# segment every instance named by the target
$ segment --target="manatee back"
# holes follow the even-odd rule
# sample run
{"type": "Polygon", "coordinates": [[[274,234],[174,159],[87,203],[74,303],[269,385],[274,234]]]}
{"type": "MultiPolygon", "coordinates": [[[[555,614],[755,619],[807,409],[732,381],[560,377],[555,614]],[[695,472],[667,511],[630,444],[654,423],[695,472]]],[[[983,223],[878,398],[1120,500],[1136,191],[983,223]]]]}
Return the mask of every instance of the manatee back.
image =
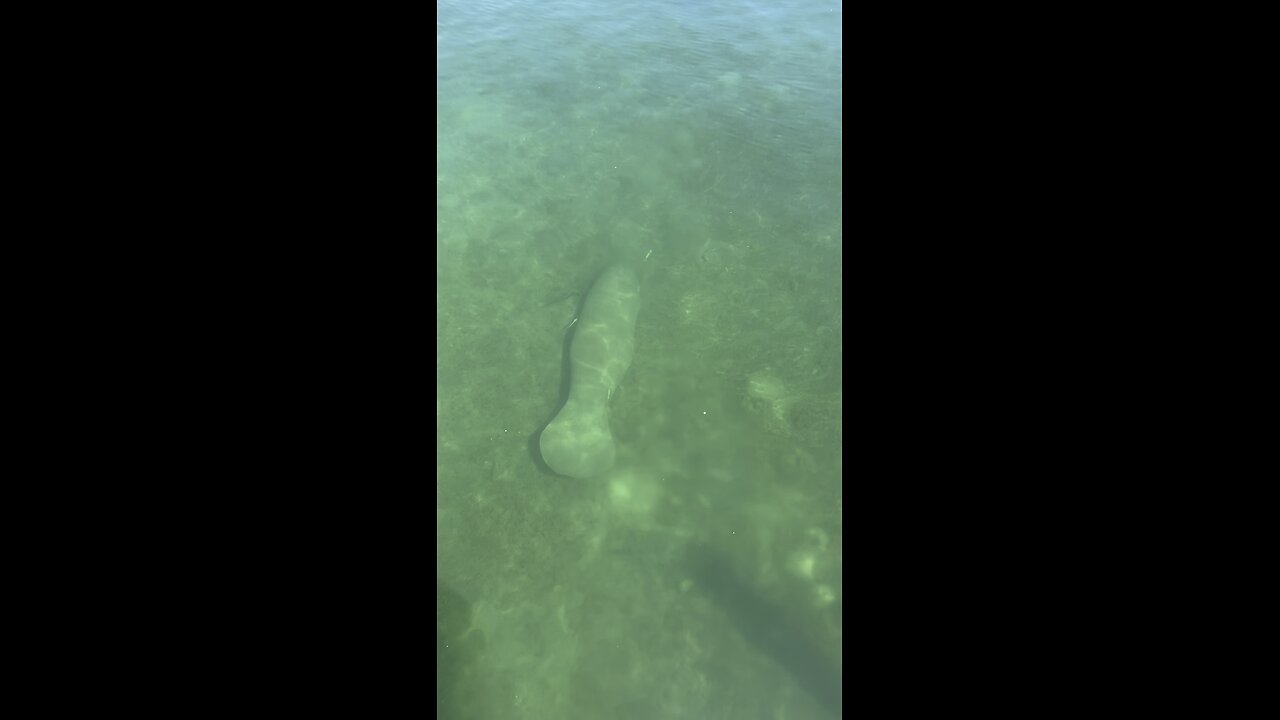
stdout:
{"type": "Polygon", "coordinates": [[[571,394],[593,395],[603,391],[606,401],[630,366],[634,353],[634,331],[639,308],[639,282],[637,274],[629,265],[615,264],[603,271],[592,287],[584,304],[570,349],[571,369],[571,394]]]}
{"type": "Polygon", "coordinates": [[[626,265],[614,265],[603,271],[588,293],[570,345],[570,390],[566,403],[541,434],[539,442],[543,459],[551,469],[562,475],[578,478],[595,477],[607,471],[614,465],[616,450],[609,423],[607,404],[615,387],[630,366],[634,351],[634,329],[639,307],[639,282],[635,271],[626,265]]]}

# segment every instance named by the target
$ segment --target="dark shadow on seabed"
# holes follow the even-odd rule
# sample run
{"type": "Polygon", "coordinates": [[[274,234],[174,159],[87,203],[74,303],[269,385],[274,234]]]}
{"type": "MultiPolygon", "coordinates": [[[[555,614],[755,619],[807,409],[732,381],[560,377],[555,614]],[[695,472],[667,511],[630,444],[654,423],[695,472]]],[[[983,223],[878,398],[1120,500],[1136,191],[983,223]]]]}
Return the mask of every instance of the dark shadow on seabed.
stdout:
{"type": "Polygon", "coordinates": [[[834,717],[842,717],[842,672],[796,625],[785,608],[771,603],[734,574],[728,559],[708,547],[694,547],[689,550],[688,563],[696,586],[720,608],[747,640],[779,664],[834,717]]]}
{"type": "Polygon", "coordinates": [[[494,716],[488,691],[489,679],[482,674],[481,661],[485,644],[484,634],[472,627],[472,607],[455,591],[437,579],[436,612],[437,616],[436,637],[437,645],[436,668],[436,717],[454,720],[483,720],[494,716]]]}
{"type": "Polygon", "coordinates": [[[545,428],[557,415],[568,399],[570,389],[572,364],[570,353],[574,336],[576,332],[576,318],[580,317],[588,294],[584,291],[572,293],[577,296],[575,303],[574,320],[565,331],[562,346],[559,391],[554,408],[528,439],[528,448],[529,454],[539,472],[544,475],[558,477],[557,473],[546,464],[541,455],[540,440],[542,432],[545,428]]]}

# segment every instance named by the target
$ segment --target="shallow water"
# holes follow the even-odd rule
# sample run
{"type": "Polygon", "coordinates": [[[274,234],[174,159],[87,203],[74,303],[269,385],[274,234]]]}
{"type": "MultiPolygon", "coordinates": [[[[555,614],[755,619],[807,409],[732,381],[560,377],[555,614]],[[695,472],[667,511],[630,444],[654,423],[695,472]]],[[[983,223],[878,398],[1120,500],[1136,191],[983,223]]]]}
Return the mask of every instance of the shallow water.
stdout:
{"type": "Polygon", "coordinates": [[[472,649],[450,701],[486,716],[509,718],[828,718],[838,704],[842,594],[841,511],[841,71],[840,6],[822,2],[448,2],[437,2],[437,581],[453,597],[462,598],[482,650],[472,649]],[[536,436],[564,399],[566,333],[596,273],[616,257],[645,258],[634,357],[609,406],[619,461],[607,475],[582,482],[552,475],[538,457],[536,436]]]}

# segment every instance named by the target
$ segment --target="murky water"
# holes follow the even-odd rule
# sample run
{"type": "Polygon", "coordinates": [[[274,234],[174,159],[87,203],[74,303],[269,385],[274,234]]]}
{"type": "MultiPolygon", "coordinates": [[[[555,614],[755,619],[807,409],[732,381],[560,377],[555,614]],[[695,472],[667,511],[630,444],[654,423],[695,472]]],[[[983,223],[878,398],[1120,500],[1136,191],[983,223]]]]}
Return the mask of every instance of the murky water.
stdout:
{"type": "MultiPolygon", "coordinates": [[[[471,627],[449,631],[468,638],[449,697],[459,713],[496,718],[822,718],[839,706],[842,587],[841,514],[841,10],[833,2],[461,1],[437,2],[437,583],[462,601],[471,627]],[[643,275],[633,363],[611,399],[609,422],[617,444],[618,465],[601,478],[584,481],[556,477],[539,462],[536,437],[564,399],[566,335],[587,289],[604,264],[621,257],[637,262],[643,275]]],[[[438,661],[456,660],[438,645],[438,661]]]]}

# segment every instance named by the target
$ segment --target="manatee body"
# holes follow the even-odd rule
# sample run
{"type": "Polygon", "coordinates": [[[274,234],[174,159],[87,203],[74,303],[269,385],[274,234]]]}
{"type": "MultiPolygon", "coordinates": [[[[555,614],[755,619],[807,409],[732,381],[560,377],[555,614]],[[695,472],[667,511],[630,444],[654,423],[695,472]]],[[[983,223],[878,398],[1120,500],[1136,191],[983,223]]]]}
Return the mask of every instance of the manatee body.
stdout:
{"type": "Polygon", "coordinates": [[[639,306],[639,281],[636,272],[624,263],[607,267],[591,287],[579,317],[570,346],[570,387],[567,401],[556,416],[544,429],[540,437],[540,450],[545,463],[558,474],[583,479],[601,475],[613,466],[617,454],[609,425],[607,405],[615,387],[630,365],[634,350],[634,328],[639,306]]]}

